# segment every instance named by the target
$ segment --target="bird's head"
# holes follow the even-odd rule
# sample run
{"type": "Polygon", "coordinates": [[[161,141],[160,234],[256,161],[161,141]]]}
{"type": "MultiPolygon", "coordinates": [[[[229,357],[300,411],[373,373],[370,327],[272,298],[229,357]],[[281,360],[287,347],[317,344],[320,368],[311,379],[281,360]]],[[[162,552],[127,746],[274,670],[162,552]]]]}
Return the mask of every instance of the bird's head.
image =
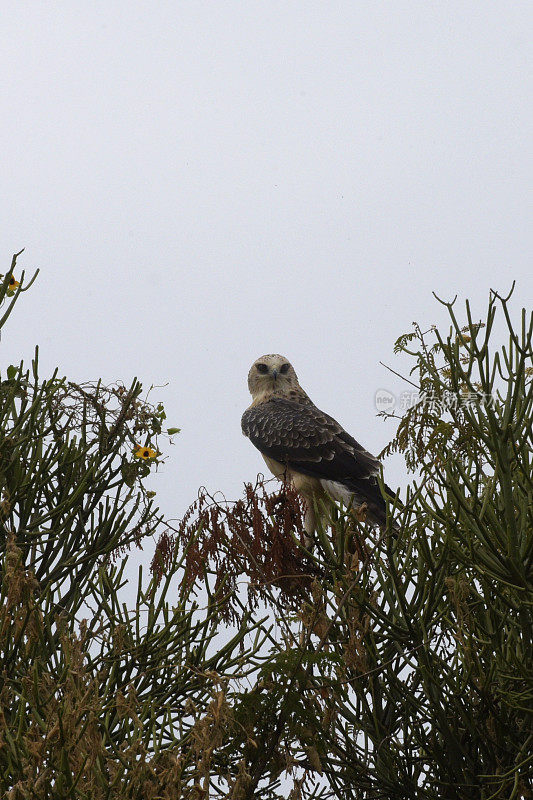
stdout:
{"type": "Polygon", "coordinates": [[[261,355],[253,364],[248,375],[248,388],[254,400],[263,395],[278,394],[289,394],[290,390],[299,389],[299,383],[293,367],[286,358],[278,354],[261,355]]]}

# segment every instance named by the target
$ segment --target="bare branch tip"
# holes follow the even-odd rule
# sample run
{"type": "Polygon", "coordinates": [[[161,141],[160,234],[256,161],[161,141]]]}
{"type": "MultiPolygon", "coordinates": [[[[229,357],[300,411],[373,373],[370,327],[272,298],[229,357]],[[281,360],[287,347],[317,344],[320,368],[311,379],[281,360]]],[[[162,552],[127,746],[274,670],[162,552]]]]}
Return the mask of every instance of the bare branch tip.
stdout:
{"type": "Polygon", "coordinates": [[[492,300],[499,299],[502,304],[506,304],[510,299],[514,291],[516,284],[516,278],[512,283],[511,288],[507,296],[503,297],[495,290],[491,288],[490,292],[492,296],[492,300]]]}
{"type": "Polygon", "coordinates": [[[434,292],[432,292],[433,295],[438,302],[445,306],[449,308],[453,307],[453,306],[457,300],[458,295],[456,294],[453,299],[452,301],[446,301],[442,299],[434,292]]]}

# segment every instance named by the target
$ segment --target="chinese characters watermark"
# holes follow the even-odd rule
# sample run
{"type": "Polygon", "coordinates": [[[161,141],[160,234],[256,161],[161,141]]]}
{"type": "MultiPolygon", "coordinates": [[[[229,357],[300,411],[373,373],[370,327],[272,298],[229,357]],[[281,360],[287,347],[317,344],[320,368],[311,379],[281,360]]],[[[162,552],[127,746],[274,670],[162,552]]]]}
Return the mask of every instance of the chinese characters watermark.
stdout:
{"type": "Polygon", "coordinates": [[[388,389],[378,389],[375,394],[375,405],[377,412],[392,413],[396,410],[406,411],[420,404],[425,411],[434,414],[456,411],[460,408],[472,408],[476,406],[484,406],[493,407],[495,400],[493,394],[474,391],[454,392],[447,390],[439,394],[432,392],[419,392],[415,389],[403,391],[397,396],[388,389]]]}

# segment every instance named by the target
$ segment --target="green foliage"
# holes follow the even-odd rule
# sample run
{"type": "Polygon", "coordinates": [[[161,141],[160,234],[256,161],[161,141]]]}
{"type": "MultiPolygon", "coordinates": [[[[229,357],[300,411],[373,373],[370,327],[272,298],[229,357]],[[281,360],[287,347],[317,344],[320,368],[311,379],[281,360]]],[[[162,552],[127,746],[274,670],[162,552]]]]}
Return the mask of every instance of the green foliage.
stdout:
{"type": "MultiPolygon", "coordinates": [[[[446,337],[433,327],[424,334],[419,326],[398,339],[395,350],[413,361],[410,376],[421,398],[405,412],[387,452],[402,452],[414,477],[406,495],[393,511],[398,530],[373,531],[364,521],[364,510],[323,505],[324,524],[311,550],[304,549],[300,502],[290,486],[271,493],[263,480],[246,487],[243,499],[228,504],[203,493],[175,527],[162,519],[149,486],[150,473],[163,459],[164,439],[180,430],[166,427],[164,406],[150,404],[137,379],[129,385],[76,384],[58,376],[39,378],[37,352],[30,370],[11,364],[0,377],[0,790],[9,800],[155,798],[170,800],[313,798],[412,800],[530,798],[533,766],[532,607],[533,603],[532,356],[533,317],[514,325],[507,300],[492,293],[485,323],[473,322],[468,304],[463,321],[447,303],[452,326],[446,337]],[[139,571],[135,603],[125,604],[128,551],[151,535],[159,538],[148,579],[139,571]],[[508,328],[509,344],[493,351],[494,324],[498,307],[508,328]]],[[[0,288],[4,323],[27,286],[15,279],[16,257],[0,288]]]]}
{"type": "MultiPolygon", "coordinates": [[[[243,639],[254,626],[245,620],[225,644],[217,638],[221,615],[220,595],[202,581],[205,601],[197,601],[198,583],[180,583],[184,553],[167,555],[164,574],[144,580],[140,570],[135,604],[129,609],[123,601],[128,547],[165,528],[145,482],[160,457],[157,442],[165,415],[162,404],[152,406],[142,399],[142,385],[135,379],[129,388],[95,383],[75,384],[57,375],[39,379],[37,352],[31,368],[9,366],[0,385],[0,545],[1,567],[0,608],[0,795],[11,798],[194,798],[203,796],[202,784],[210,768],[209,743],[217,737],[221,700],[251,654],[243,639]],[[138,453],[151,443],[146,459],[138,453]]],[[[22,277],[2,321],[25,288],[22,277]]],[[[16,256],[2,286],[3,294],[16,267],[16,256]]]]}
{"type": "MultiPolygon", "coordinates": [[[[262,499],[258,486],[247,502],[199,516],[204,540],[198,543],[196,569],[218,566],[249,574],[251,591],[275,614],[277,631],[252,691],[235,698],[235,714],[257,746],[246,751],[247,797],[280,797],[273,779],[281,773],[293,777],[292,797],[422,799],[510,798],[531,797],[533,726],[532,634],[533,486],[531,466],[533,389],[531,368],[533,319],[523,312],[518,334],[513,326],[507,300],[492,293],[484,325],[473,321],[467,304],[465,326],[457,320],[453,304],[447,304],[453,326],[445,338],[435,328],[423,334],[419,327],[398,340],[396,350],[410,355],[421,398],[399,421],[397,434],[387,451],[402,451],[409,468],[417,473],[401,507],[395,510],[398,538],[389,531],[371,531],[352,510],[325,506],[328,525],[317,532],[314,549],[307,553],[287,532],[273,499],[262,499]],[[492,353],[490,342],[498,306],[508,327],[509,344],[492,353]],[[265,543],[269,558],[262,562],[256,541],[265,543]]],[[[292,502],[286,490],[279,495],[284,504],[292,502]]]]}
{"type": "Polygon", "coordinates": [[[331,627],[324,644],[340,658],[332,676],[315,667],[314,687],[327,687],[335,699],[335,717],[328,734],[332,759],[325,768],[336,796],[370,798],[499,798],[528,797],[533,769],[533,662],[531,610],[533,603],[533,488],[531,464],[533,389],[531,368],[533,319],[523,312],[518,334],[514,329],[506,300],[492,293],[485,324],[474,323],[467,303],[465,326],[458,321],[452,304],[447,304],[453,326],[446,338],[435,330],[399,338],[396,348],[411,355],[422,399],[404,414],[391,447],[405,453],[409,467],[419,473],[397,518],[400,528],[398,543],[386,535],[371,542],[363,537],[355,569],[347,570],[346,551],[342,560],[340,542],[347,537],[351,523],[344,513],[331,522],[340,533],[323,563],[329,577],[322,585],[322,600],[331,627]],[[490,338],[498,305],[508,326],[509,344],[491,354],[490,338]]]}

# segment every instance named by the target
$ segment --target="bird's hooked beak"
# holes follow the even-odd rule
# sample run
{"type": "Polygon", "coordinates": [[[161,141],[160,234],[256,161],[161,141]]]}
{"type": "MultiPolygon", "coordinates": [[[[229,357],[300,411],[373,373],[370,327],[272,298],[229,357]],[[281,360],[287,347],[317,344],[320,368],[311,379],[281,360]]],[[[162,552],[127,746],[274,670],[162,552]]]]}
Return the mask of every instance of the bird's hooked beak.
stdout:
{"type": "Polygon", "coordinates": [[[278,374],[278,370],[274,368],[272,372],[274,379],[274,381],[276,381],[278,374]]]}

